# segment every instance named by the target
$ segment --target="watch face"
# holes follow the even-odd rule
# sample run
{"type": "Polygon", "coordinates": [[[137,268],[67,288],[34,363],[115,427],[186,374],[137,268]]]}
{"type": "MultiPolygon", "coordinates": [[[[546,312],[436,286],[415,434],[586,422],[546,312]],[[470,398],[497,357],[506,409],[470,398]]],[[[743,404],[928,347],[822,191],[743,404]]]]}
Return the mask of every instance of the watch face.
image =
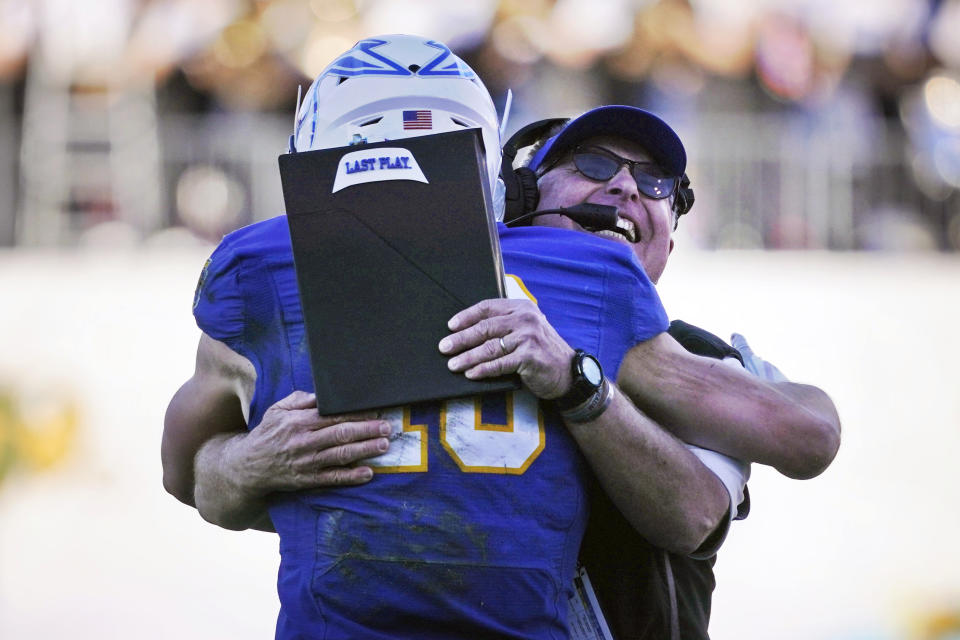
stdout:
{"type": "Polygon", "coordinates": [[[593,386],[599,386],[603,380],[602,370],[598,361],[590,356],[586,356],[581,359],[581,368],[584,376],[593,386]]]}

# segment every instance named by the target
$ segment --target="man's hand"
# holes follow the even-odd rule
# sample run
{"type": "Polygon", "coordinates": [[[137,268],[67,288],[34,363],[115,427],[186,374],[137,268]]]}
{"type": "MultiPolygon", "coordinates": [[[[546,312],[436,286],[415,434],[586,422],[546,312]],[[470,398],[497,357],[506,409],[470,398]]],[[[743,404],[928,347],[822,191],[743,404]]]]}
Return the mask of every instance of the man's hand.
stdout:
{"type": "Polygon", "coordinates": [[[539,398],[548,399],[559,397],[568,390],[571,384],[570,366],[574,351],[557,333],[531,300],[492,299],[482,301],[453,316],[447,326],[453,333],[439,342],[439,348],[442,353],[453,356],[447,364],[452,371],[463,372],[467,378],[476,379],[518,373],[527,388],[539,398]]]}
{"type": "Polygon", "coordinates": [[[373,471],[369,466],[353,466],[356,462],[383,454],[388,449],[391,426],[385,421],[379,420],[376,411],[336,416],[322,416],[318,414],[315,394],[295,391],[270,407],[257,427],[245,435],[234,439],[224,452],[229,467],[238,470],[237,484],[261,494],[333,486],[362,484],[372,479],[373,471]]]}
{"type": "Polygon", "coordinates": [[[320,416],[317,411],[315,395],[296,390],[270,407],[257,427],[249,432],[226,433],[212,437],[198,452],[195,462],[195,499],[197,508],[203,518],[227,529],[272,528],[266,513],[268,495],[278,491],[310,490],[324,487],[364,484],[374,476],[370,466],[353,466],[356,462],[383,454],[389,446],[390,425],[370,412],[336,416],[320,416]]]}

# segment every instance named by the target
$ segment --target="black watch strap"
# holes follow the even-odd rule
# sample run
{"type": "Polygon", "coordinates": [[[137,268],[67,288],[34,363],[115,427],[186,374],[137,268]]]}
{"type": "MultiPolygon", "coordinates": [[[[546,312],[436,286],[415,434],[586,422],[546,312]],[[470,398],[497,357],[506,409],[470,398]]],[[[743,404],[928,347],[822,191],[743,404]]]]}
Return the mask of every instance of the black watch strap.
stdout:
{"type": "Polygon", "coordinates": [[[571,361],[571,387],[565,394],[555,399],[554,404],[558,410],[565,411],[580,405],[592,396],[600,387],[604,379],[602,368],[596,358],[581,349],[577,349],[571,361]]]}
{"type": "Polygon", "coordinates": [[[604,412],[613,399],[613,386],[606,380],[598,359],[578,348],[571,362],[571,371],[572,381],[571,388],[562,396],[552,401],[555,407],[567,422],[586,422],[594,419],[604,412]]]}

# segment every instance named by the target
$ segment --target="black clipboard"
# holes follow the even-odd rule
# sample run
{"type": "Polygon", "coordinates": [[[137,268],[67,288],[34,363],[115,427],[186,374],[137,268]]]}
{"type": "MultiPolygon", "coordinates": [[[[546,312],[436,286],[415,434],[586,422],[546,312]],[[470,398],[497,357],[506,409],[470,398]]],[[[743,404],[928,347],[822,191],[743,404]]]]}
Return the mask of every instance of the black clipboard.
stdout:
{"type": "Polygon", "coordinates": [[[475,382],[446,368],[448,359],[438,351],[438,342],[449,333],[446,322],[457,312],[483,299],[504,297],[503,267],[478,129],[469,129],[391,141],[280,155],[279,164],[319,413],[332,414],[520,388],[516,375],[475,382]]]}

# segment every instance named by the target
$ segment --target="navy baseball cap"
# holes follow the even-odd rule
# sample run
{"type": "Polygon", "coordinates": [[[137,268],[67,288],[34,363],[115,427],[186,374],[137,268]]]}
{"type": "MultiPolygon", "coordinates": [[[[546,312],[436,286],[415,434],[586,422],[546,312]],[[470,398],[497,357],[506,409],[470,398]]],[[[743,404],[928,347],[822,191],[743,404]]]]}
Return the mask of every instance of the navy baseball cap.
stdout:
{"type": "Polygon", "coordinates": [[[636,107],[620,105],[609,105],[595,108],[569,121],[558,134],[547,140],[535,154],[527,166],[534,171],[542,165],[548,157],[554,157],[571,149],[587,138],[603,135],[612,135],[636,142],[646,150],[667,173],[678,177],[684,175],[686,164],[686,152],[680,139],[670,126],[654,114],[636,107]]]}

